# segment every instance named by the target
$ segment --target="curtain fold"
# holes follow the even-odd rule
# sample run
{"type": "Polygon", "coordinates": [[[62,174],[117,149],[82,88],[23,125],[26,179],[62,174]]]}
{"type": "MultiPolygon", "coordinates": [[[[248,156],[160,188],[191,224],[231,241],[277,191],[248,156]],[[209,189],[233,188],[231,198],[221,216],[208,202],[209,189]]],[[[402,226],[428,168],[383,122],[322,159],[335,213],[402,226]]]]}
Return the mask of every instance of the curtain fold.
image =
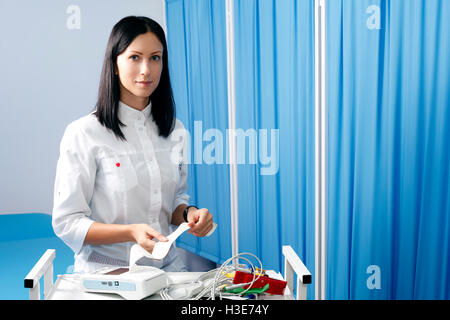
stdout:
{"type": "MultiPolygon", "coordinates": [[[[234,0],[236,74],[236,126],[246,132],[255,130],[257,139],[257,158],[255,162],[248,161],[238,166],[239,232],[239,251],[244,252],[249,251],[260,257],[265,268],[284,271],[284,262],[281,249],[283,245],[291,245],[313,275],[314,273],[314,58],[314,5],[313,1],[285,0],[281,1],[255,0],[234,0]],[[275,155],[270,167],[264,159],[265,148],[275,155]],[[273,144],[270,137],[276,136],[273,144]],[[264,131],[269,139],[264,139],[264,131]]],[[[314,284],[309,286],[308,298],[314,297],[314,284]]]]}
{"type": "Polygon", "coordinates": [[[450,2],[443,0],[374,1],[362,0],[344,1],[327,1],[327,86],[329,139],[328,144],[328,184],[327,299],[449,299],[450,224],[449,187],[450,159],[450,93],[448,85],[450,78],[450,49],[445,17],[450,16],[450,2]]]}
{"type": "Polygon", "coordinates": [[[229,169],[226,163],[226,130],[228,125],[225,14],[225,1],[193,0],[166,0],[166,9],[168,36],[168,44],[171,79],[177,108],[177,116],[183,123],[190,135],[190,152],[188,161],[188,192],[191,197],[191,204],[209,209],[218,225],[216,232],[208,238],[197,238],[188,234],[182,235],[177,242],[179,246],[217,263],[221,263],[231,257],[230,211],[229,184],[229,169]]]}

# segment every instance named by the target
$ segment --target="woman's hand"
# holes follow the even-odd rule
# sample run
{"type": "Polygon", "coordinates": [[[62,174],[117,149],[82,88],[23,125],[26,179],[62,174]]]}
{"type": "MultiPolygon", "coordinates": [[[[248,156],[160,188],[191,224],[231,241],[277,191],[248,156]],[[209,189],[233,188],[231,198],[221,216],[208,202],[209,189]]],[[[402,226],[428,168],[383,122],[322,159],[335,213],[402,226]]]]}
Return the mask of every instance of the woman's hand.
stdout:
{"type": "Polygon", "coordinates": [[[203,237],[212,229],[213,225],[213,218],[211,214],[208,209],[204,208],[198,209],[198,210],[193,207],[188,210],[187,218],[188,220],[188,225],[190,228],[188,232],[198,237],[203,237]]]}
{"type": "Polygon", "coordinates": [[[157,242],[152,240],[155,239],[165,242],[169,240],[160,233],[148,225],[146,224],[131,224],[131,235],[135,242],[150,253],[152,253],[154,247],[157,242]]]}

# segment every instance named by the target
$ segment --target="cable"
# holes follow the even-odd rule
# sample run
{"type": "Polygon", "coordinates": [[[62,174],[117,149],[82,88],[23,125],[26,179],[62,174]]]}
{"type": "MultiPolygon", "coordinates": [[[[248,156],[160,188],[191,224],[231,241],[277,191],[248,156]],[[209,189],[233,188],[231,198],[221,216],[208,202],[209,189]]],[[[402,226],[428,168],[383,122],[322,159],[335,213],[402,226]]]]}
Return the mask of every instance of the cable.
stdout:
{"type": "Polygon", "coordinates": [[[250,253],[245,252],[233,256],[227,260],[218,268],[209,271],[201,275],[193,281],[175,284],[170,285],[160,291],[161,298],[165,300],[171,300],[175,299],[170,291],[184,289],[186,294],[181,297],[177,297],[176,299],[184,299],[197,300],[206,297],[209,299],[215,300],[216,294],[221,299],[226,297],[237,296],[242,297],[247,291],[251,289],[254,283],[261,277],[263,268],[261,261],[258,257],[250,253]],[[252,271],[255,271],[256,269],[252,262],[248,258],[242,257],[248,255],[253,257],[259,262],[261,272],[257,276],[253,272],[253,278],[250,282],[238,284],[233,284],[233,280],[226,276],[227,274],[241,270],[246,266],[243,265],[229,266],[230,262],[236,259],[241,259],[247,261],[250,265],[252,271]],[[223,292],[223,289],[248,286],[249,287],[239,293],[223,292]],[[203,289],[199,292],[194,294],[194,291],[203,286],[203,289]],[[194,289],[189,290],[189,287],[196,286],[194,289]]]}
{"type": "Polygon", "coordinates": [[[74,284],[79,285],[80,278],[80,274],[61,274],[63,275],[58,275],[57,277],[66,281],[70,282],[74,284]]]}
{"type": "MultiPolygon", "coordinates": [[[[260,270],[264,270],[263,269],[262,263],[258,257],[251,253],[245,252],[246,253],[241,253],[234,256],[233,256],[223,263],[222,265],[217,272],[216,275],[211,292],[211,296],[212,300],[215,300],[216,290],[216,283],[218,279],[218,276],[224,267],[226,266],[232,261],[238,258],[240,258],[249,262],[253,271],[255,269],[253,265],[250,260],[247,259],[242,257],[244,255],[249,255],[253,257],[259,262],[260,266],[260,270]]],[[[261,274],[260,272],[257,278],[255,274],[254,273],[252,281],[244,284],[242,284],[242,286],[249,285],[249,287],[245,290],[238,294],[238,295],[242,296],[243,295],[249,290],[250,290],[255,281],[256,281],[260,278],[261,274]]],[[[222,294],[220,290],[219,291],[219,297],[222,298],[222,294]]]]}

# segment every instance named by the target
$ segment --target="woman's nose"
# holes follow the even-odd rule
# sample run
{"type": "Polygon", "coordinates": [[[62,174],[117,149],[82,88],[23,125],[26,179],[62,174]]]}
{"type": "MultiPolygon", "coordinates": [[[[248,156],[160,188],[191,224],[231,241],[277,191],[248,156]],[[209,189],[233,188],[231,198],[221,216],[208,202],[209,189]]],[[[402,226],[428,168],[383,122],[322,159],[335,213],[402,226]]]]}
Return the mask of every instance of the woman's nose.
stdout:
{"type": "Polygon", "coordinates": [[[141,65],[141,75],[145,76],[147,78],[150,74],[150,62],[148,61],[144,61],[141,65]]]}

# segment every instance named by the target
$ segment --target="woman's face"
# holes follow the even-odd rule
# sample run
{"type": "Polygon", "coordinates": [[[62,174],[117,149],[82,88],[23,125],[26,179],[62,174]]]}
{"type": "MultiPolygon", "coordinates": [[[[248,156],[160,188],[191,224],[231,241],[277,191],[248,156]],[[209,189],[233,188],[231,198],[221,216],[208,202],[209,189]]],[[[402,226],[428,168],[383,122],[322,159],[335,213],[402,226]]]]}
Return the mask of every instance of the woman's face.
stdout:
{"type": "Polygon", "coordinates": [[[126,50],[117,56],[117,68],[116,72],[120,81],[120,100],[130,106],[142,110],[148,103],[148,98],[158,86],[163,66],[162,60],[163,50],[163,46],[154,33],[148,32],[136,37],[126,50]]]}

